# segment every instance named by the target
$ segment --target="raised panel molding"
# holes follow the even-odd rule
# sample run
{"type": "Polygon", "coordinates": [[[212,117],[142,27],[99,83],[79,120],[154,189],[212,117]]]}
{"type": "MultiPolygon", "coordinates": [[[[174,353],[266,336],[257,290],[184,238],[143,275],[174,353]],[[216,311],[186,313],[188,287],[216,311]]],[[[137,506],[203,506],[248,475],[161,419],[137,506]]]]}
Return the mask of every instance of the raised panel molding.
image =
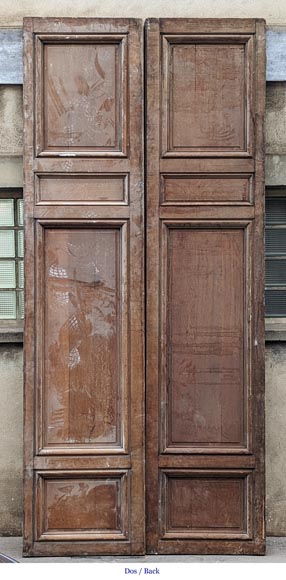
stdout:
{"type": "Polygon", "coordinates": [[[38,295],[37,326],[42,329],[38,341],[38,355],[43,364],[38,365],[37,377],[39,390],[38,415],[38,452],[46,454],[64,454],[128,453],[128,418],[127,403],[130,393],[127,369],[129,364],[126,356],[130,352],[128,326],[128,243],[127,224],[102,223],[97,227],[80,223],[58,223],[56,229],[48,222],[38,222],[37,245],[42,249],[38,256],[38,295]]]}
{"type": "Polygon", "coordinates": [[[88,173],[84,174],[72,173],[59,173],[43,174],[39,173],[35,175],[36,205],[122,205],[128,205],[129,201],[129,174],[96,173],[92,174],[88,173]]]}
{"type": "Polygon", "coordinates": [[[128,540],[129,532],[128,498],[129,490],[129,471],[115,471],[103,472],[92,470],[83,471],[50,471],[36,472],[37,508],[36,528],[37,532],[37,541],[50,541],[65,540],[75,541],[97,540],[101,541],[112,540],[128,540]]]}
{"type": "Polygon", "coordinates": [[[162,42],[163,75],[162,82],[163,114],[162,119],[162,157],[190,157],[194,156],[213,157],[222,156],[243,157],[252,156],[253,142],[253,119],[251,111],[253,96],[253,37],[249,35],[198,35],[194,36],[190,35],[163,35],[162,42]],[[216,75],[210,74],[216,66],[216,75]]]}
{"type": "Polygon", "coordinates": [[[127,80],[126,76],[128,35],[75,35],[71,38],[54,34],[52,35],[36,35],[35,46],[38,72],[36,86],[37,103],[36,108],[37,129],[36,156],[97,156],[126,157],[127,153],[127,80]],[[89,66],[82,67],[83,58],[89,66]]]}
{"type": "Polygon", "coordinates": [[[243,539],[248,540],[252,538],[252,516],[250,508],[252,497],[253,476],[251,470],[173,470],[161,471],[162,519],[161,539],[202,539],[206,537],[210,539],[243,539]]]}
{"type": "Polygon", "coordinates": [[[165,453],[249,453],[251,449],[251,412],[248,408],[250,399],[250,380],[252,351],[251,342],[251,328],[248,322],[251,310],[252,242],[252,223],[235,221],[183,221],[178,222],[162,222],[161,237],[161,349],[160,377],[162,441],[160,450],[165,453]]]}
{"type": "Polygon", "coordinates": [[[177,205],[208,204],[213,205],[226,203],[239,205],[243,204],[248,205],[253,203],[253,178],[251,174],[242,175],[240,174],[213,174],[209,173],[203,174],[195,174],[171,173],[169,174],[161,174],[161,205],[177,205]]]}

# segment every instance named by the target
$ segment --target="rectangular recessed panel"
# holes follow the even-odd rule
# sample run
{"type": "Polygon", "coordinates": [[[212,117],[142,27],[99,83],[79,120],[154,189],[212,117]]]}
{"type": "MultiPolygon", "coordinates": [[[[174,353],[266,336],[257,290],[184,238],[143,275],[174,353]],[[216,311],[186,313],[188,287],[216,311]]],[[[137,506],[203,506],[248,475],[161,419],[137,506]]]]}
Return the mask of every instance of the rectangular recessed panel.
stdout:
{"type": "Polygon", "coordinates": [[[162,201],[166,203],[210,202],[217,202],[250,201],[251,185],[251,180],[250,176],[244,176],[235,177],[228,175],[214,176],[216,175],[204,176],[193,175],[163,175],[162,186],[162,201]]]}
{"type": "Polygon", "coordinates": [[[245,246],[243,229],[169,228],[168,232],[167,305],[167,334],[166,338],[167,352],[167,447],[174,448],[198,446],[206,447],[243,446],[245,441],[244,351],[244,332],[245,246]]]}
{"type": "Polygon", "coordinates": [[[123,60],[122,52],[123,46],[122,38],[116,38],[97,41],[95,34],[93,39],[84,41],[48,42],[43,42],[43,60],[42,64],[43,86],[43,146],[45,151],[76,151],[80,153],[84,151],[122,152],[123,128],[122,106],[124,101],[124,96],[122,64],[123,60]]]}
{"type": "Polygon", "coordinates": [[[266,316],[281,317],[286,317],[286,289],[280,290],[266,289],[265,294],[265,311],[266,316]]]}
{"type": "Polygon", "coordinates": [[[45,446],[71,446],[83,444],[95,447],[122,447],[123,402],[124,398],[125,380],[122,374],[124,364],[121,346],[121,333],[126,332],[125,323],[122,317],[123,307],[123,296],[125,280],[122,270],[122,246],[120,229],[111,227],[94,229],[47,229],[45,235],[43,288],[45,289],[44,324],[44,391],[43,395],[44,439],[45,446]]]}
{"type": "Polygon", "coordinates": [[[87,175],[77,176],[73,174],[69,176],[63,175],[48,176],[38,175],[38,202],[44,202],[59,203],[67,205],[71,203],[110,203],[114,204],[119,203],[127,203],[128,191],[128,175],[114,175],[110,174],[103,175],[97,174],[89,176],[87,175]]]}
{"type": "Polygon", "coordinates": [[[2,227],[9,226],[13,226],[14,224],[14,200],[12,199],[0,199],[0,226],[2,227]]]}
{"type": "Polygon", "coordinates": [[[246,45],[238,39],[227,42],[223,39],[211,38],[202,41],[181,36],[166,40],[166,49],[168,53],[168,69],[166,66],[166,103],[167,119],[166,123],[167,139],[167,152],[189,152],[197,150],[219,152],[233,151],[242,152],[247,150],[247,98],[247,68],[245,52],[246,45]]]}
{"type": "Polygon", "coordinates": [[[2,230],[4,231],[0,231],[0,257],[6,257],[4,258],[11,257],[15,257],[15,234],[13,230],[2,230]]]}
{"type": "Polygon", "coordinates": [[[6,291],[2,291],[1,293],[0,291],[0,319],[6,320],[11,319],[15,319],[16,317],[16,292],[12,291],[10,292],[6,291]]]}
{"type": "Polygon", "coordinates": [[[162,473],[162,490],[163,494],[162,501],[164,513],[162,519],[164,523],[163,538],[174,538],[179,537],[190,538],[194,537],[201,538],[207,533],[209,538],[222,537],[227,537],[231,539],[238,536],[249,534],[249,528],[247,520],[248,501],[247,474],[233,473],[224,473],[190,472],[173,474],[162,473]]]}
{"type": "Polygon", "coordinates": [[[266,227],[265,232],[265,248],[266,254],[274,254],[272,255],[286,254],[286,227],[274,227],[272,228],[266,227]]]}
{"type": "Polygon", "coordinates": [[[80,472],[80,474],[67,473],[63,474],[40,474],[38,484],[38,499],[39,512],[38,529],[38,539],[50,540],[70,538],[71,539],[113,539],[127,539],[128,530],[127,497],[127,472],[105,475],[101,474],[80,472]]]}

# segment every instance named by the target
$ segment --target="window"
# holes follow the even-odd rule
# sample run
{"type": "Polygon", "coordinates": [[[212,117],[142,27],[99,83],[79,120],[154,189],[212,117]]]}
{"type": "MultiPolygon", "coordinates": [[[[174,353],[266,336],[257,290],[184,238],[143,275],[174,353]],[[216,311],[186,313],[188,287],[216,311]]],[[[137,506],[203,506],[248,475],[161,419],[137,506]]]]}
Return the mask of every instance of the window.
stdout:
{"type": "Polygon", "coordinates": [[[266,275],[265,302],[265,312],[267,317],[286,318],[286,188],[280,188],[268,188],[266,196],[265,242],[266,275]]]}
{"type": "Polygon", "coordinates": [[[24,278],[23,255],[23,202],[21,190],[0,190],[0,327],[9,321],[21,323],[24,316],[24,302],[23,298],[24,278]]]}

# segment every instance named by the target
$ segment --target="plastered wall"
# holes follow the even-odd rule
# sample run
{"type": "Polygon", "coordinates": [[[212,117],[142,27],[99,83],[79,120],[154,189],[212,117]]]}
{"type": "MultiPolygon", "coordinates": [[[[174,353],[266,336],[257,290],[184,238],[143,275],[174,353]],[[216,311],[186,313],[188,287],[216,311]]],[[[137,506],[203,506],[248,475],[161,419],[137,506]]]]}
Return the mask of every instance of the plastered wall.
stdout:
{"type": "Polygon", "coordinates": [[[5,535],[20,535],[21,531],[22,517],[22,426],[23,422],[22,417],[23,413],[22,394],[22,349],[21,345],[6,345],[2,344],[0,347],[0,389],[0,534],[5,535]]]}
{"type": "Polygon", "coordinates": [[[254,17],[265,18],[268,24],[277,24],[286,23],[286,5],[285,0],[239,0],[232,2],[228,0],[178,0],[174,1],[162,0],[123,0],[119,2],[115,0],[29,0],[14,0],[11,4],[6,0],[0,0],[0,12],[1,26],[22,26],[22,20],[24,16],[53,16],[112,17],[136,17],[140,18],[155,17],[228,18],[254,17]]]}
{"type": "MultiPolygon", "coordinates": [[[[137,17],[261,17],[266,19],[268,25],[286,25],[286,0],[238,0],[234,3],[227,0],[177,0],[171,3],[165,0],[140,2],[136,0],[108,0],[104,2],[96,0],[60,0],[16,0],[12,3],[0,0],[0,26],[21,27],[23,16],[79,16],[118,17],[122,16],[137,17]]],[[[0,535],[21,535],[22,520],[22,346],[14,344],[0,344],[0,535]]],[[[272,535],[286,535],[286,341],[266,343],[266,444],[267,490],[266,506],[267,518],[267,532],[272,535]]],[[[23,136],[22,103],[22,87],[0,87],[0,187],[22,187],[22,140],[23,136]]],[[[269,83],[267,87],[266,120],[266,183],[270,185],[286,185],[286,83],[269,83]]]]}

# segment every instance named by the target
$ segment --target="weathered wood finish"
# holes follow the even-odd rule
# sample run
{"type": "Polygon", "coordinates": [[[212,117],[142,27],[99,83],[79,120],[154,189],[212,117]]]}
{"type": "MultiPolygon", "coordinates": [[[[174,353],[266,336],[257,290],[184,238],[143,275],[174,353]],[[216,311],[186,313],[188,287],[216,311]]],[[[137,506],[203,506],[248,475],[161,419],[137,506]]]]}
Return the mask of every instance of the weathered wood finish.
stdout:
{"type": "Polygon", "coordinates": [[[25,131],[25,272],[26,276],[25,373],[25,436],[24,555],[101,554],[143,554],[145,549],[144,510],[144,472],[143,265],[143,156],[142,25],[138,20],[90,19],[25,19],[25,73],[24,96],[25,131]]]}
{"type": "Polygon", "coordinates": [[[147,553],[226,553],[263,554],[265,549],[264,518],[264,381],[263,288],[263,205],[264,154],[263,127],[265,81],[265,24],[259,20],[202,20],[150,19],[146,25],[147,61],[147,432],[147,553]]]}

